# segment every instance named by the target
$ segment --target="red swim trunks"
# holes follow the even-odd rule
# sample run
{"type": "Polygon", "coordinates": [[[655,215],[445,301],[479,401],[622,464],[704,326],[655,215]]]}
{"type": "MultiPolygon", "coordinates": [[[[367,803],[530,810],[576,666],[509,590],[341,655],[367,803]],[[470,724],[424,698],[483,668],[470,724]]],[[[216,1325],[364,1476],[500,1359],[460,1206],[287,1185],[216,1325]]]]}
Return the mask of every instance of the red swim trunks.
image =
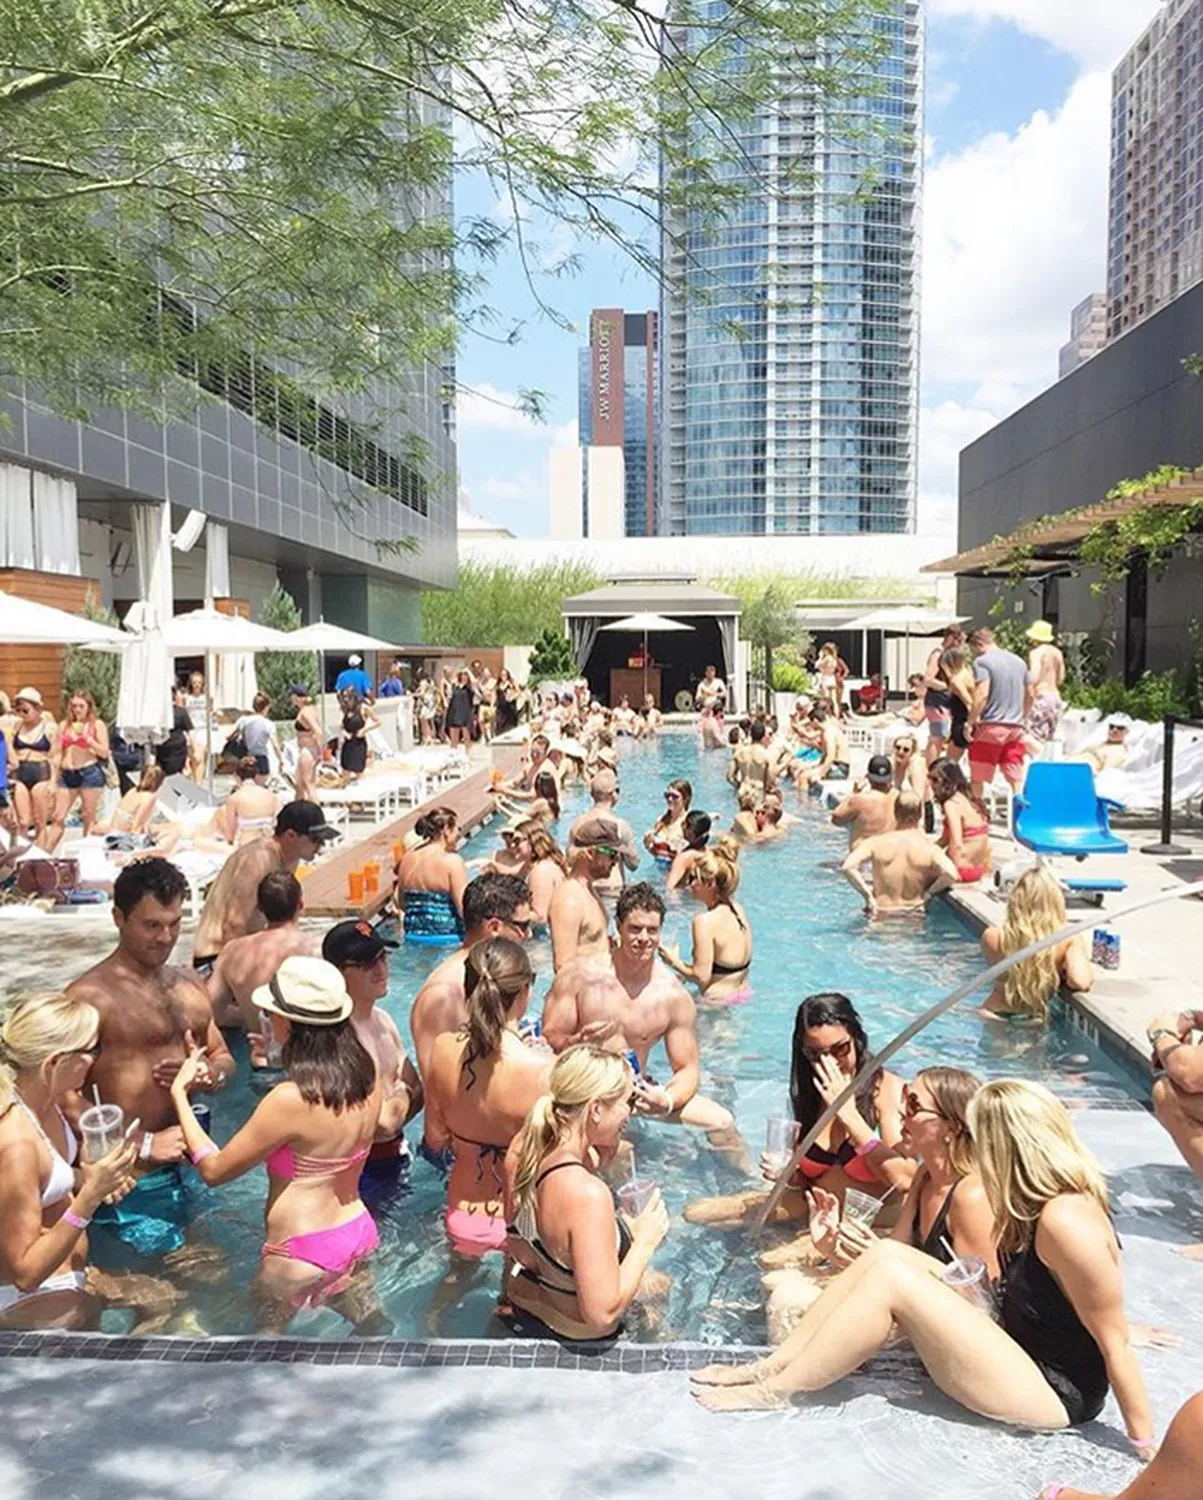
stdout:
{"type": "Polygon", "coordinates": [[[974,728],[969,747],[970,774],[973,781],[987,784],[992,781],[996,770],[1001,769],[1003,775],[1014,788],[1018,788],[1022,781],[1027,752],[1022,725],[980,723],[974,728]]]}

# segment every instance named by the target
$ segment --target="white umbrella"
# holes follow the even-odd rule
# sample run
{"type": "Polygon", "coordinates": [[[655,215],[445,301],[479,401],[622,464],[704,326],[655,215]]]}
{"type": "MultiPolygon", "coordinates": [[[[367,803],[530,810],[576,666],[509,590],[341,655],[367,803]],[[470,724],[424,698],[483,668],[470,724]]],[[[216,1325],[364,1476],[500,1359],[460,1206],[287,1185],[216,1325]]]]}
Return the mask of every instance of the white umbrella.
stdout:
{"type": "Polygon", "coordinates": [[[123,651],[130,643],[130,637],[116,628],[0,590],[0,642],[7,644],[72,645],[123,651]]]}
{"type": "Polygon", "coordinates": [[[323,739],[325,739],[325,658],[327,654],[347,654],[365,651],[390,652],[394,649],[393,644],[364,633],[351,630],[320,620],[287,634],[291,650],[310,650],[316,652],[320,659],[319,701],[323,739]]]}
{"type": "Polygon", "coordinates": [[[646,696],[647,685],[648,637],[650,633],[693,631],[694,627],[654,613],[643,612],[634,614],[600,627],[602,630],[629,633],[638,633],[643,635],[643,689],[646,696]]]}
{"type": "MultiPolygon", "coordinates": [[[[886,607],[852,620],[842,628],[866,633],[872,630],[905,635],[907,642],[905,650],[909,670],[909,639],[911,635],[933,635],[942,633],[951,626],[963,623],[970,618],[920,605],[900,605],[886,607]]],[[[867,675],[867,646],[865,651],[867,675]]]]}
{"type": "Polygon", "coordinates": [[[164,643],[172,656],[198,655],[226,651],[286,651],[292,649],[293,635],[258,624],[242,617],[204,608],[175,616],[162,625],[164,643]]]}

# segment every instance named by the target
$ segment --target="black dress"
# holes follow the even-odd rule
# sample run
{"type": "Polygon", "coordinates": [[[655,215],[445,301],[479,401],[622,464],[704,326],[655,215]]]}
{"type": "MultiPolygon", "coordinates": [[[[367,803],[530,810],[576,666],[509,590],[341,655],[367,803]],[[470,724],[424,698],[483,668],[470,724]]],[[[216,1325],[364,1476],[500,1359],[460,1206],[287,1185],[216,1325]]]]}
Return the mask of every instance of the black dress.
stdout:
{"type": "Polygon", "coordinates": [[[511,691],[505,688],[499,688],[497,698],[495,732],[500,734],[516,728],[518,723],[518,711],[516,697],[511,691]]]}
{"type": "Polygon", "coordinates": [[[474,713],[474,705],[472,689],[468,686],[457,684],[450,691],[445,723],[447,728],[456,728],[469,729],[473,723],[474,713]]]}
{"type": "Polygon", "coordinates": [[[364,717],[358,709],[343,716],[342,724],[344,736],[340,751],[340,765],[345,772],[355,775],[361,775],[366,768],[368,748],[366,738],[360,737],[365,725],[364,717]]]}

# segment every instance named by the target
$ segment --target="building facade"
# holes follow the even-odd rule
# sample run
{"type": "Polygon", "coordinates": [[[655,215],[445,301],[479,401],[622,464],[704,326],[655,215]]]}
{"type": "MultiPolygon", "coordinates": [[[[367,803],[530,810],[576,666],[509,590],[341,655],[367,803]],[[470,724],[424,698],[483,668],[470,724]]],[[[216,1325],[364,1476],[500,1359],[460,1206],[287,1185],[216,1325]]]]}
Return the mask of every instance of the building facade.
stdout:
{"type": "Polygon", "coordinates": [[[1111,168],[1108,261],[1107,338],[1116,338],[1203,279],[1203,0],[1166,0],[1161,12],[1120,63],[1113,74],[1111,168]]]}
{"type": "MultiPolygon", "coordinates": [[[[715,169],[758,184],[720,224],[699,215],[667,214],[663,223],[662,382],[662,530],[675,535],[909,532],[915,524],[919,325],[919,220],[922,167],[923,20],[919,0],[895,0],[888,13],[869,20],[885,53],[874,69],[876,86],[863,97],[841,100],[837,118],[800,82],[798,61],[782,60],[780,93],[743,134],[745,159],[715,169]]],[[[702,126],[691,152],[707,150],[702,126]]],[[[716,17],[723,0],[709,0],[716,17]]]]}
{"type": "Polygon", "coordinates": [[[1059,378],[1065,378],[1100,351],[1106,342],[1107,314],[1107,299],[1104,293],[1095,293],[1077,305],[1071,315],[1070,341],[1061,348],[1059,359],[1059,378]]]}
{"type": "Polygon", "coordinates": [[[658,464],[656,437],[660,421],[658,314],[654,311],[632,314],[620,309],[596,309],[591,313],[589,346],[579,352],[579,418],[581,448],[621,447],[623,454],[623,525],[626,536],[655,535],[657,528],[658,464]]]}

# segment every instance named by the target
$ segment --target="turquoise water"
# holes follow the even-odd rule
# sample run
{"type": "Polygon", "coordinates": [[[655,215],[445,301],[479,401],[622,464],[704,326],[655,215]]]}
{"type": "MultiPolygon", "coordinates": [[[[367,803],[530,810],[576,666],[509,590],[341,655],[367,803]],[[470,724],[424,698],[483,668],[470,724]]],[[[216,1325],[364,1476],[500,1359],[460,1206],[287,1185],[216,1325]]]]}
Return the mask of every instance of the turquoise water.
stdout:
{"type": "MultiPolygon", "coordinates": [[[[976,940],[941,903],[923,920],[869,928],[856,895],[837,872],[847,842],[814,800],[804,803],[789,791],[786,806],[805,820],[778,845],[746,851],[739,894],[756,937],[752,1002],[735,1010],[699,1014],[704,1091],[732,1109],[754,1162],[763,1146],[765,1119],[786,1109],[790,1037],[798,1001],[811,992],[839,989],[853,999],[865,1020],[871,1043],[883,1045],[923,1010],[983,967],[976,940]]],[[[660,1182],[672,1217],[669,1236],[654,1261],[674,1282],[656,1326],[639,1326],[634,1335],[645,1340],[695,1339],[715,1344],[763,1340],[762,1298],[752,1245],[745,1237],[688,1225],[679,1216],[686,1201],[757,1185],[716,1154],[698,1132],[636,1120],[629,1128],[641,1171],[660,1182]]],[[[419,1158],[408,1191],[380,1213],[381,1247],[375,1258],[377,1288],[398,1336],[481,1336],[489,1333],[501,1259],[492,1256],[461,1284],[444,1285],[450,1263],[440,1215],[445,1201],[443,1180],[419,1158]]],[[[1043,1080],[1072,1105],[1128,1103],[1133,1096],[1120,1070],[1062,1021],[1044,1035],[1020,1034],[984,1022],[966,1005],[938,1021],[891,1064],[905,1076],[933,1062],[968,1067],[983,1077],[1018,1076],[1043,1080]]],[[[263,1172],[214,1192],[198,1191],[195,1237],[217,1283],[182,1281],[201,1327],[211,1333],[244,1333],[255,1328],[248,1295],[262,1238],[263,1172]]],[[[694,786],[694,805],[729,820],[734,799],[723,778],[725,754],[701,751],[690,733],[627,749],[620,767],[622,813],[641,835],[663,806],[664,782],[684,775],[694,786]]],[[[393,955],[387,1007],[406,1033],[412,997],[439,951],[401,946],[393,955]]],[[[254,1105],[248,1084],[241,1082],[216,1100],[214,1135],[224,1140],[254,1105]]],[[[667,937],[688,952],[692,901],[677,894],[669,898],[667,937]]],[[[300,1336],[339,1337],[347,1325],[328,1311],[300,1315],[291,1330],[300,1336]]],[[[550,952],[536,942],[537,1008],[550,981],[550,952]]],[[[579,787],[568,794],[559,836],[588,799],[579,787]]],[[[664,871],[646,859],[638,874],[663,887],[664,871]]],[[[469,857],[489,849],[494,837],[484,831],[465,850],[469,857]]],[[[652,1059],[653,1071],[666,1072],[662,1051],[652,1059]]],[[[416,1147],[421,1121],[409,1128],[416,1147]]]]}

